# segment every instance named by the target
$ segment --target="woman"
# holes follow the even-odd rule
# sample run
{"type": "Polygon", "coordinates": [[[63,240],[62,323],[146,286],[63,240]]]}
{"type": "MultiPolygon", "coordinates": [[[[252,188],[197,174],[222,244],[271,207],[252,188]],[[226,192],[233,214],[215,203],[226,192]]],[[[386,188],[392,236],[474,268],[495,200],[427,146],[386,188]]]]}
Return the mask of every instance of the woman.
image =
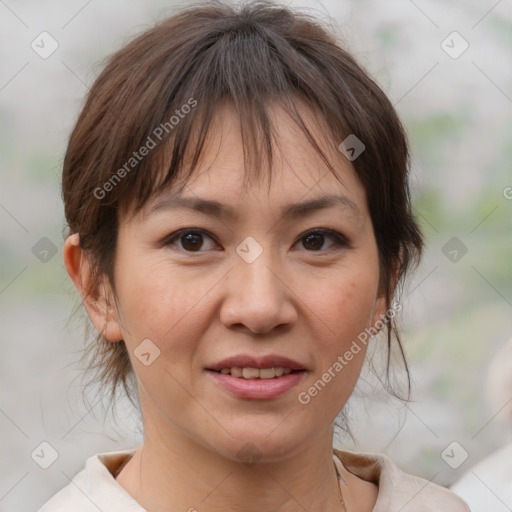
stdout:
{"type": "Polygon", "coordinates": [[[63,196],[69,232],[64,248],[64,262],[99,337],[93,347],[104,384],[124,386],[129,396],[134,382],[144,426],[144,443],[136,449],[92,456],[73,482],[51,499],[40,511],[200,510],[279,511],[313,510],[358,512],[468,510],[463,501],[445,489],[404,473],[385,456],[333,451],[333,423],[352,393],[361,370],[369,336],[386,330],[389,351],[395,329],[395,290],[422,251],[423,239],[411,213],[408,185],[408,146],[401,124],[387,97],[354,60],[317,21],[273,3],[256,2],[237,8],[209,1],[183,11],[153,27],[115,54],[94,84],[70,138],[63,169],[63,196]]]}

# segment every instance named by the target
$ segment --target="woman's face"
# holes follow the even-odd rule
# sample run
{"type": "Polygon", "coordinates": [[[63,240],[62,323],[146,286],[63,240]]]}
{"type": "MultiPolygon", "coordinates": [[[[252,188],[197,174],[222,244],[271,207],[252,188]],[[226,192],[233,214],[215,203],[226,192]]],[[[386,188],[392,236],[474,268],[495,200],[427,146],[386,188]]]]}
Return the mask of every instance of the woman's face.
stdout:
{"type": "MultiPolygon", "coordinates": [[[[271,189],[265,180],[243,193],[243,149],[236,118],[228,107],[218,110],[214,133],[204,152],[201,168],[189,181],[181,196],[172,198],[172,192],[152,199],[133,219],[121,221],[115,267],[118,324],[112,319],[126,345],[138,380],[145,429],[154,428],[168,436],[182,436],[228,458],[239,460],[247,443],[267,462],[291,455],[331,432],[332,423],[348,399],[359,376],[365,353],[364,343],[355,351],[353,342],[385,312],[384,298],[378,296],[379,269],[377,247],[363,189],[351,165],[338,154],[340,182],[331,173],[297,127],[281,112],[274,110],[280,149],[276,150],[271,189]],[[267,380],[273,370],[261,371],[258,379],[240,377],[235,368],[229,375],[211,370],[226,367],[293,367],[289,361],[272,361],[273,357],[289,358],[305,370],[267,380]],[[327,196],[341,199],[322,205],[320,200],[327,196]],[[222,362],[238,356],[248,360],[222,362]],[[344,356],[348,350],[353,354],[350,361],[344,356]],[[330,370],[331,378],[321,377],[330,370]]],[[[258,372],[246,369],[245,377],[257,377],[258,372]]],[[[322,132],[315,130],[316,139],[322,142],[322,132]]],[[[324,142],[327,154],[335,154],[324,142]]]]}

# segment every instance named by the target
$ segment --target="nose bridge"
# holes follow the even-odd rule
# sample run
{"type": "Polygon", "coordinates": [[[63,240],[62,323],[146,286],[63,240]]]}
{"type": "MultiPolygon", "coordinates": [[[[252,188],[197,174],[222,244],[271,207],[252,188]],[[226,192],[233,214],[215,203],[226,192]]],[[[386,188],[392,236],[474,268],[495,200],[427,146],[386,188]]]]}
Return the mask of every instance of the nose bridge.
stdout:
{"type": "Polygon", "coordinates": [[[248,237],[236,249],[236,257],[233,269],[229,274],[227,295],[221,311],[221,319],[227,325],[243,324],[250,329],[261,333],[270,331],[275,326],[292,322],[296,317],[295,309],[291,300],[290,290],[285,286],[279,259],[270,248],[263,248],[254,238],[248,237]]]}
{"type": "MultiPolygon", "coordinates": [[[[240,288],[243,292],[250,292],[256,296],[261,295],[268,302],[276,300],[277,296],[282,292],[279,279],[275,276],[279,274],[279,264],[276,257],[271,254],[271,249],[266,249],[252,261],[247,261],[241,257],[236,263],[237,277],[234,284],[240,288]]],[[[247,296],[250,293],[243,293],[247,296]]]]}

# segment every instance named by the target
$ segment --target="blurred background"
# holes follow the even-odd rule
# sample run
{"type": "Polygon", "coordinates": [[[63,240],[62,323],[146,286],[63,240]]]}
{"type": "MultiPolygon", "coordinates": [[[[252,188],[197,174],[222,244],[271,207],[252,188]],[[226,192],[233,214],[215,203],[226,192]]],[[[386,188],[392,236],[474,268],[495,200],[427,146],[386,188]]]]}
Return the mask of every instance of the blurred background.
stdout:
{"type": "MultiPolygon", "coordinates": [[[[405,290],[402,327],[413,383],[413,401],[406,405],[386,393],[369,370],[365,371],[347,410],[354,439],[339,435],[337,447],[387,453],[407,471],[447,486],[487,455],[510,441],[512,390],[487,390],[489,363],[512,335],[512,1],[361,0],[287,1],[289,5],[301,6],[335,25],[343,42],[388,94],[408,130],[413,154],[411,183],[416,214],[427,239],[426,257],[405,290]]],[[[59,186],[62,161],[68,137],[86,93],[101,69],[101,60],[173,10],[174,1],[154,0],[124,2],[0,0],[0,353],[0,510],[35,511],[83,467],[87,457],[96,453],[134,447],[142,440],[137,416],[129,404],[119,403],[117,424],[103,402],[82,400],[82,369],[77,365],[84,343],[81,321],[70,317],[79,300],[63,266],[62,249],[65,224],[59,186]],[[34,455],[43,449],[56,452],[56,460],[45,470],[34,455]]]]}

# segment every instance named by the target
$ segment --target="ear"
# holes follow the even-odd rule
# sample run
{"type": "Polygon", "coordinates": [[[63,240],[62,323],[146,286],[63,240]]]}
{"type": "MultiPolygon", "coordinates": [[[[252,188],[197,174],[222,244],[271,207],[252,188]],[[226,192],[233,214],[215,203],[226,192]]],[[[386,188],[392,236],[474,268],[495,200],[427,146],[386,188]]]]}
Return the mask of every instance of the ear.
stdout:
{"type": "Polygon", "coordinates": [[[91,321],[104,338],[110,341],[118,341],[124,339],[120,325],[118,312],[115,305],[114,296],[107,278],[103,276],[102,281],[90,290],[92,274],[90,263],[87,256],[82,249],[80,245],[79,233],[75,233],[67,237],[63,249],[63,258],[66,269],[77,289],[82,297],[85,308],[91,321]]]}

